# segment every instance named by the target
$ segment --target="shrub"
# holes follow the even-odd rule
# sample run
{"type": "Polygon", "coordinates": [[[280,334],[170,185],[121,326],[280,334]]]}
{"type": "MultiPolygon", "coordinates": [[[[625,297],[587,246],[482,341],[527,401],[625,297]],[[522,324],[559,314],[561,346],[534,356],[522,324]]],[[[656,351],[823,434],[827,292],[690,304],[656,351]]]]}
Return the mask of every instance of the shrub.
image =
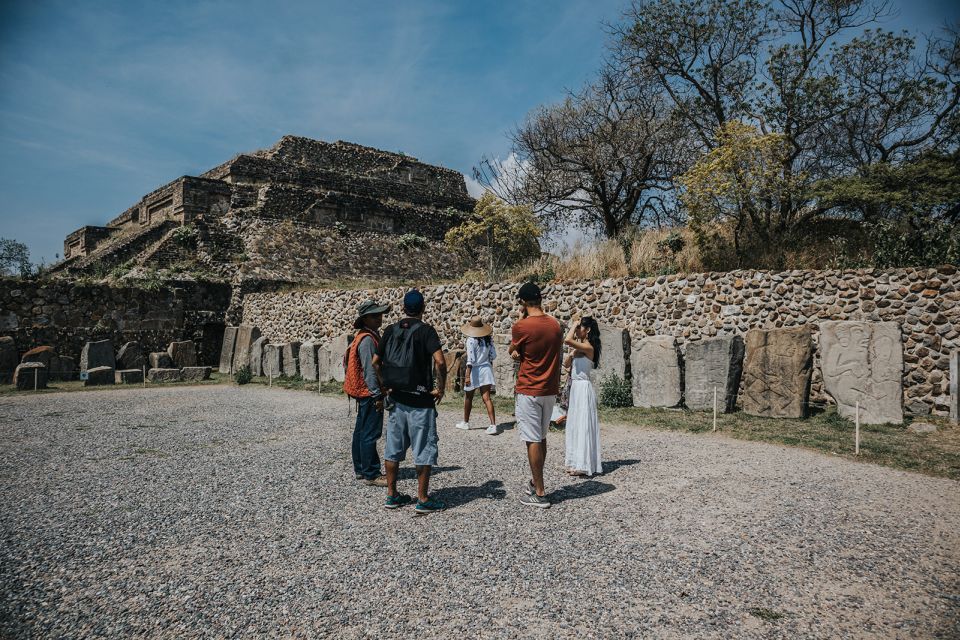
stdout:
{"type": "Polygon", "coordinates": [[[603,377],[600,383],[600,387],[599,402],[602,406],[611,408],[628,407],[632,406],[632,392],[630,382],[614,373],[612,373],[603,377]]]}
{"type": "Polygon", "coordinates": [[[236,384],[241,385],[247,384],[251,382],[253,377],[250,368],[246,366],[244,366],[237,370],[234,375],[236,384]]]}
{"type": "Polygon", "coordinates": [[[171,238],[175,244],[181,247],[188,248],[195,245],[196,237],[197,233],[195,228],[191,225],[185,225],[175,229],[171,234],[171,238]]]}
{"type": "Polygon", "coordinates": [[[397,243],[398,247],[402,250],[421,250],[429,247],[429,240],[426,238],[417,234],[408,233],[400,236],[397,243]]]}

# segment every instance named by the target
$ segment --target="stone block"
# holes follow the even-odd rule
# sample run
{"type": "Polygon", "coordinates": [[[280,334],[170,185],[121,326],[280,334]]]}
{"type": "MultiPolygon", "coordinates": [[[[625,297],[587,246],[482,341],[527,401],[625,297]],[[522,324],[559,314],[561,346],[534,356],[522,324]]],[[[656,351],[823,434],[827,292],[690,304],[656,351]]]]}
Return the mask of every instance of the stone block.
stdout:
{"type": "Polygon", "coordinates": [[[172,368],[152,368],[148,370],[148,381],[152,383],[180,382],[182,378],[180,369],[172,368]]]}
{"type": "Polygon", "coordinates": [[[95,386],[113,385],[116,384],[116,376],[114,367],[100,366],[86,370],[87,378],[84,382],[84,387],[95,386]]]}
{"type": "Polygon", "coordinates": [[[250,366],[250,349],[253,342],[262,336],[258,327],[247,325],[240,325],[237,330],[233,364],[235,372],[243,366],[250,366]]]}
{"type": "Polygon", "coordinates": [[[264,355],[264,348],[268,341],[266,337],[259,337],[250,345],[248,365],[253,376],[259,377],[264,375],[263,359],[264,355]]]}
{"type": "Polygon", "coordinates": [[[343,382],[345,378],[345,372],[343,366],[343,356],[349,344],[351,336],[347,334],[343,334],[334,338],[320,349],[318,356],[318,374],[319,380],[324,381],[334,380],[338,382],[343,382]]]}
{"type": "Polygon", "coordinates": [[[632,378],[631,382],[634,407],[674,407],[680,404],[683,390],[680,356],[676,340],[673,336],[654,336],[637,342],[630,355],[632,378]]]}
{"type": "Polygon", "coordinates": [[[493,368],[495,387],[497,395],[507,397],[512,396],[515,392],[516,380],[518,369],[517,363],[508,355],[508,350],[511,340],[511,334],[493,334],[493,341],[498,356],[493,362],[493,368]]]}
{"type": "MultiPolygon", "coordinates": [[[[605,378],[615,375],[622,380],[626,380],[631,348],[628,330],[600,325],[601,355],[598,367],[591,372],[594,385],[598,387],[605,378]]],[[[498,348],[498,357],[500,352],[498,348]]]]}
{"type": "Polygon", "coordinates": [[[227,326],[224,330],[223,340],[220,354],[218,371],[222,374],[228,374],[233,373],[234,357],[238,327],[232,326],[227,326]]]}
{"type": "Polygon", "coordinates": [[[266,343],[263,348],[263,375],[269,377],[279,377],[283,372],[283,343],[266,343]]]}
{"type": "Polygon", "coordinates": [[[22,355],[21,362],[40,362],[47,368],[48,372],[52,371],[54,364],[60,365],[54,362],[58,357],[55,349],[50,346],[39,346],[29,350],[22,355]]]}
{"type": "Polygon", "coordinates": [[[48,378],[48,374],[46,366],[42,363],[38,362],[26,362],[16,366],[13,377],[13,383],[18,390],[25,390],[42,389],[47,388],[48,378]]]}
{"type": "Polygon", "coordinates": [[[937,426],[931,423],[919,422],[914,422],[907,426],[907,431],[910,432],[920,434],[934,433],[938,431],[937,426]]]}
{"type": "Polygon", "coordinates": [[[903,423],[902,392],[903,348],[899,324],[895,322],[827,321],[820,324],[821,366],[825,392],[831,396],[837,404],[839,415],[854,420],[857,401],[860,405],[860,421],[864,424],[903,423]]]}
{"type": "Polygon", "coordinates": [[[694,410],[713,410],[714,390],[716,388],[718,412],[732,412],[735,407],[742,369],[744,352],[744,342],[740,336],[722,336],[689,343],[686,347],[684,381],[684,399],[687,407],[694,410]]]}
{"type": "Polygon", "coordinates": [[[767,330],[755,329],[747,331],[745,345],[746,351],[743,370],[743,393],[742,406],[745,413],[765,417],[798,418],[807,417],[812,368],[813,349],[811,328],[806,325],[801,327],[771,329],[767,330]]]}
{"type": "Polygon", "coordinates": [[[197,365],[196,347],[193,341],[176,341],[170,343],[167,349],[167,352],[171,359],[175,368],[193,367],[197,365]]]}
{"type": "Polygon", "coordinates": [[[78,379],[78,375],[76,370],[76,366],[74,358],[67,356],[59,355],[59,371],[56,376],[56,379],[66,381],[78,379]]]}
{"type": "Polygon", "coordinates": [[[312,342],[308,341],[301,344],[299,351],[299,363],[300,373],[303,379],[307,381],[318,381],[318,346],[312,342]]]}
{"type": "Polygon", "coordinates": [[[19,361],[18,354],[14,339],[8,336],[2,336],[0,339],[0,383],[10,383],[13,379],[14,373],[19,361]]]}
{"type": "Polygon", "coordinates": [[[183,367],[181,370],[181,380],[187,382],[197,382],[210,379],[212,368],[208,366],[193,366],[191,367],[183,367]]]}
{"type": "Polygon", "coordinates": [[[300,370],[299,361],[299,355],[301,343],[296,341],[283,344],[283,352],[281,357],[282,371],[284,376],[292,378],[299,374],[300,370]]]}
{"type": "Polygon", "coordinates": [[[117,353],[116,360],[116,366],[118,370],[134,370],[132,369],[142,370],[146,363],[140,343],[132,341],[124,344],[117,353]]]}
{"type": "Polygon", "coordinates": [[[949,379],[949,415],[950,419],[953,424],[960,424],[960,349],[956,349],[950,352],[949,379]]]}
{"type": "Polygon", "coordinates": [[[173,362],[168,353],[164,351],[165,352],[153,352],[149,354],[149,368],[154,369],[173,369],[173,362]]]}
{"type": "Polygon", "coordinates": [[[86,371],[93,368],[106,366],[115,369],[116,364],[113,346],[110,340],[95,341],[87,342],[82,349],[80,361],[80,371],[86,371]]]}
{"type": "Polygon", "coordinates": [[[443,353],[447,366],[446,392],[455,392],[463,391],[466,360],[465,351],[461,350],[455,350],[443,353]]]}
{"type": "Polygon", "coordinates": [[[127,369],[121,370],[119,369],[115,371],[115,380],[116,384],[142,384],[144,380],[143,370],[141,367],[136,369],[127,369]]]}

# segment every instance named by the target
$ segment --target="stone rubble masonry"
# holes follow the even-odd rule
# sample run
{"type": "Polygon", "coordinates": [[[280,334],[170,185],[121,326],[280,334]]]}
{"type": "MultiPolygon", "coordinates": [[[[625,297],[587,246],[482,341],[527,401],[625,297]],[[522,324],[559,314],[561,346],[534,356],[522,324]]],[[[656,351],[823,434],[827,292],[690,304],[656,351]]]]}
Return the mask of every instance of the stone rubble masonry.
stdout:
{"type": "Polygon", "coordinates": [[[181,369],[181,380],[187,382],[197,382],[210,379],[212,368],[208,366],[188,366],[181,369]]]}
{"type": "Polygon", "coordinates": [[[264,350],[265,346],[269,341],[267,338],[262,336],[253,341],[250,348],[250,353],[248,363],[252,375],[259,377],[264,375],[264,350]]]}
{"type": "Polygon", "coordinates": [[[192,367],[197,366],[197,357],[194,343],[191,341],[176,341],[169,344],[167,352],[176,368],[192,367]]]}
{"type": "Polygon", "coordinates": [[[765,330],[753,329],[746,333],[746,353],[744,361],[742,405],[745,413],[765,417],[802,418],[807,416],[813,348],[809,324],[801,327],[765,330]]]}
{"type": "Polygon", "coordinates": [[[152,368],[148,370],[148,382],[153,383],[180,382],[182,378],[180,369],[172,368],[152,368]]]}
{"type": "Polygon", "coordinates": [[[112,385],[116,384],[116,379],[115,368],[108,366],[97,366],[86,370],[87,378],[84,382],[84,387],[93,386],[97,386],[112,385]]]}
{"type": "Polygon", "coordinates": [[[117,353],[116,360],[116,368],[123,370],[141,370],[142,377],[142,370],[146,363],[141,346],[138,342],[132,341],[124,344],[117,353]]]}
{"type": "Polygon", "coordinates": [[[300,374],[305,381],[318,381],[318,353],[319,347],[310,341],[300,344],[299,357],[300,374]]]}
{"type": "Polygon", "coordinates": [[[656,336],[639,340],[632,349],[631,362],[633,405],[639,407],[674,407],[679,405],[682,399],[683,379],[679,351],[676,340],[673,336],[656,336]]]}
{"type": "Polygon", "coordinates": [[[902,392],[903,349],[900,326],[894,322],[828,321],[821,324],[822,372],[826,392],[835,400],[841,416],[852,419],[856,416],[858,401],[861,424],[901,423],[903,419],[902,392]]]}
{"type": "Polygon", "coordinates": [[[10,383],[13,379],[14,372],[18,364],[18,353],[14,339],[9,336],[2,336],[0,339],[0,383],[10,383]]]}
{"type": "Polygon", "coordinates": [[[744,341],[739,335],[708,338],[689,345],[685,355],[684,382],[684,402],[687,407],[694,410],[712,410],[714,405],[714,392],[716,392],[717,411],[727,413],[732,412],[735,408],[742,370],[744,353],[744,341]]]}
{"type": "Polygon", "coordinates": [[[40,362],[27,362],[18,365],[15,369],[13,379],[13,385],[19,390],[26,390],[43,389],[47,388],[48,374],[46,366],[40,362]]]}
{"type": "Polygon", "coordinates": [[[116,384],[142,384],[144,381],[144,371],[141,367],[136,369],[128,369],[116,370],[115,375],[115,380],[116,384]]]}
{"type": "Polygon", "coordinates": [[[953,349],[950,354],[950,401],[949,416],[951,421],[955,424],[960,424],[960,349],[953,349]]]}
{"type": "MultiPolygon", "coordinates": [[[[602,325],[628,329],[633,340],[659,335],[675,336],[684,355],[688,346],[709,336],[744,335],[750,330],[810,325],[814,349],[811,402],[832,402],[824,392],[821,370],[820,324],[828,320],[891,321],[901,325],[903,345],[903,403],[909,408],[944,416],[949,414],[949,352],[960,347],[960,276],[955,265],[926,269],[790,271],[778,272],[742,270],[723,273],[676,274],[649,278],[629,278],[551,283],[543,287],[545,310],[566,323],[574,315],[592,315],[602,325]]],[[[352,326],[356,306],[369,297],[395,305],[384,322],[395,322],[406,287],[354,290],[313,290],[249,293],[243,298],[243,323],[257,326],[273,341],[303,340],[322,345],[352,326]]],[[[427,298],[426,321],[436,327],[447,350],[464,347],[460,327],[475,313],[493,325],[495,333],[508,333],[517,316],[517,283],[473,282],[419,287],[427,298]]]]}
{"type": "Polygon", "coordinates": [[[163,369],[174,368],[172,359],[166,351],[156,352],[150,353],[148,358],[149,362],[149,368],[154,369],[163,369]]]}
{"type": "Polygon", "coordinates": [[[282,365],[282,371],[284,376],[293,378],[300,373],[299,355],[301,344],[298,340],[283,344],[282,365]]]}
{"type": "Polygon", "coordinates": [[[105,367],[115,368],[116,364],[113,345],[110,340],[95,341],[87,342],[81,351],[80,364],[81,371],[87,371],[92,368],[105,367]]]}
{"type": "Polygon", "coordinates": [[[234,360],[233,365],[235,373],[243,366],[249,366],[250,360],[250,347],[252,343],[262,335],[261,330],[256,326],[245,324],[238,327],[236,337],[236,342],[234,352],[234,360]]]}
{"type": "Polygon", "coordinates": [[[234,354],[238,329],[236,326],[227,326],[224,330],[223,340],[219,360],[219,373],[224,374],[228,374],[233,373],[234,354]]]}

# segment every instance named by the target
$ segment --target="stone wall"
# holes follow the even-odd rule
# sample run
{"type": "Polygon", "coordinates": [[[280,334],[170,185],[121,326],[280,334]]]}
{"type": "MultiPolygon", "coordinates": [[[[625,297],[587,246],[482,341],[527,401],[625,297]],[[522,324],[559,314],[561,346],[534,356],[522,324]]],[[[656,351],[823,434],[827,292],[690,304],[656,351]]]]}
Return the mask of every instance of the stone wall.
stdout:
{"type": "MultiPolygon", "coordinates": [[[[573,314],[592,315],[603,325],[628,329],[633,340],[646,336],[673,335],[683,351],[693,341],[716,335],[744,335],[748,329],[811,325],[815,345],[812,400],[824,401],[819,362],[819,323],[828,320],[896,321],[901,326],[903,338],[903,374],[904,406],[909,412],[947,415],[949,352],[960,345],[960,279],[954,266],[934,269],[760,272],[746,271],[555,283],[544,287],[545,308],[565,323],[573,314]]],[[[369,296],[398,305],[405,290],[401,287],[375,290],[317,290],[282,293],[254,293],[244,297],[243,322],[257,325],[271,341],[310,340],[322,343],[350,328],[357,304],[369,296]]],[[[495,333],[507,333],[516,316],[516,283],[471,283],[421,287],[428,301],[426,320],[436,325],[448,349],[462,344],[459,328],[472,314],[480,314],[493,323],[495,333]]],[[[388,322],[398,317],[396,310],[387,317],[388,322]]]]}
{"type": "Polygon", "coordinates": [[[60,354],[79,359],[83,344],[90,340],[112,339],[115,350],[126,341],[139,341],[146,352],[166,350],[169,343],[176,340],[195,340],[198,354],[204,364],[217,363],[223,329],[224,315],[230,302],[230,286],[221,284],[185,282],[156,291],[100,285],[82,285],[59,280],[39,281],[0,279],[0,336],[13,336],[20,354],[36,346],[50,345],[60,354]]]}

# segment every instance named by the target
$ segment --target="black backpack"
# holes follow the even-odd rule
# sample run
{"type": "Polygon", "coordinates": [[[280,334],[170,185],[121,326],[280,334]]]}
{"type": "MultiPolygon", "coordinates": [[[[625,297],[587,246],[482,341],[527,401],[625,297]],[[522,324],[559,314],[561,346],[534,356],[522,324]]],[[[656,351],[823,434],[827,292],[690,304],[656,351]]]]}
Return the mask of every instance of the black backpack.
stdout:
{"type": "Polygon", "coordinates": [[[423,372],[417,370],[417,359],[415,351],[414,335],[424,324],[417,320],[409,319],[393,325],[382,347],[383,353],[381,367],[381,372],[384,386],[389,389],[397,391],[416,391],[419,386],[427,386],[428,381],[423,380],[424,376],[423,372]]]}

